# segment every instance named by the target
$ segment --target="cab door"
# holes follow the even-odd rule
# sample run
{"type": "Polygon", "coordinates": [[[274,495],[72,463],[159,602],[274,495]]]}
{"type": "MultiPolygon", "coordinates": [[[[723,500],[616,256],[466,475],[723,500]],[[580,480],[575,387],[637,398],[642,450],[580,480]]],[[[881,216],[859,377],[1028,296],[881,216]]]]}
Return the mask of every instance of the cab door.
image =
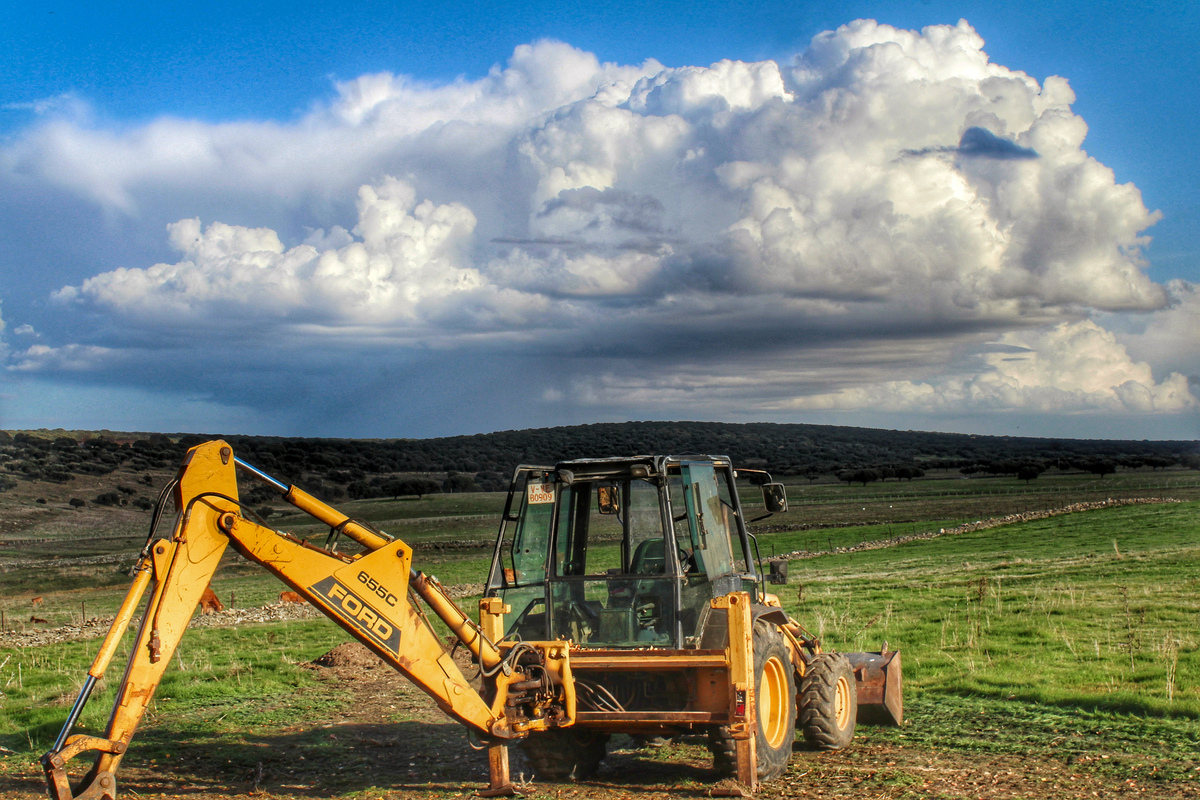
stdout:
{"type": "Polygon", "coordinates": [[[681,467],[684,499],[691,542],[691,556],[697,567],[706,574],[711,583],[733,572],[733,558],[729,527],[719,495],[717,481],[713,465],[708,462],[682,462],[681,467]]]}
{"type": "Polygon", "coordinates": [[[559,492],[548,468],[519,467],[514,477],[497,542],[487,592],[488,596],[499,596],[512,606],[514,615],[510,617],[508,634],[517,634],[528,640],[544,640],[549,638],[546,592],[556,503],[559,492]]]}

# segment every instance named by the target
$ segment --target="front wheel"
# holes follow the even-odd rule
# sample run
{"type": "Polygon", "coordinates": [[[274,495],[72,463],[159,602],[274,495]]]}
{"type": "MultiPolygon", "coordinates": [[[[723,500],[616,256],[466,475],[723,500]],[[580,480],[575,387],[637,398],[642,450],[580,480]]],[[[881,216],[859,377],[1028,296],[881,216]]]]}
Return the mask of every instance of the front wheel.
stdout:
{"type": "Polygon", "coordinates": [[[857,714],[857,691],[853,670],[846,656],[835,653],[825,653],[814,656],[802,681],[800,704],[800,725],[804,738],[810,747],[820,750],[837,750],[848,746],[853,739],[857,714]]]}

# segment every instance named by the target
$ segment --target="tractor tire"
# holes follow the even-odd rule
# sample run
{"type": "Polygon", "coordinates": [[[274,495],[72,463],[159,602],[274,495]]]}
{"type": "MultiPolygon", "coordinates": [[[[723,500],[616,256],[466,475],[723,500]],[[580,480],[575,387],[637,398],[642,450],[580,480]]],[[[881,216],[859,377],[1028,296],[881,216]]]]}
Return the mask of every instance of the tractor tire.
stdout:
{"type": "Polygon", "coordinates": [[[606,745],[610,735],[591,731],[567,729],[563,730],[534,733],[521,741],[520,746],[536,778],[548,781],[575,781],[588,779],[597,772],[606,752],[606,745]]]}
{"type": "MultiPolygon", "coordinates": [[[[760,621],[754,624],[753,641],[757,731],[755,735],[756,773],[759,781],[768,781],[780,776],[786,771],[791,756],[796,728],[796,692],[793,669],[788,650],[779,631],[770,623],[760,621]]],[[[710,730],[708,746],[714,757],[714,769],[723,776],[736,776],[736,743],[724,727],[710,730]]]]}
{"type": "Polygon", "coordinates": [[[855,677],[851,665],[844,655],[825,652],[814,657],[802,681],[800,702],[799,723],[804,739],[811,748],[819,750],[836,750],[844,748],[850,744],[854,736],[857,712],[857,694],[855,677]]]}

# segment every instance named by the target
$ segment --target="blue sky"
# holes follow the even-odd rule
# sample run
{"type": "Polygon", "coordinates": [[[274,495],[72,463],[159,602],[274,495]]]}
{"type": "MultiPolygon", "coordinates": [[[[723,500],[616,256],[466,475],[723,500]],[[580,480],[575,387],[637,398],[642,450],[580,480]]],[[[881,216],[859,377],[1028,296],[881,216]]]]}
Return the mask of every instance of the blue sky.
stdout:
{"type": "Polygon", "coordinates": [[[870,3],[638,4],[420,4],[276,4],[213,3],[176,10],[156,5],[12,4],[0,40],[0,427],[94,427],[324,435],[415,436],[626,418],[769,419],[1037,435],[1196,437],[1200,212],[1190,190],[1198,185],[1195,4],[870,3]],[[966,129],[1038,153],[1024,166],[955,149],[966,129]],[[898,105],[879,120],[820,114],[833,97],[898,105]],[[879,163],[822,184],[815,167],[855,156],[879,163]],[[965,193],[973,222],[949,220],[965,193]],[[994,91],[995,115],[969,100],[994,91]],[[710,70],[725,59],[768,68],[710,70]],[[888,29],[841,28],[871,18],[888,29]],[[929,102],[928,121],[904,114],[929,102]],[[956,55],[984,40],[970,64],[956,55]],[[1065,77],[1073,98],[1045,82],[1065,77]],[[336,261],[336,281],[315,264],[336,261]],[[809,44],[826,31],[827,54],[809,44]],[[611,156],[632,146],[641,160],[611,156]],[[1015,73],[1038,82],[1032,96],[1015,73]],[[985,61],[1004,74],[980,77],[985,61]],[[992,239],[969,238],[983,224],[992,239]]]}

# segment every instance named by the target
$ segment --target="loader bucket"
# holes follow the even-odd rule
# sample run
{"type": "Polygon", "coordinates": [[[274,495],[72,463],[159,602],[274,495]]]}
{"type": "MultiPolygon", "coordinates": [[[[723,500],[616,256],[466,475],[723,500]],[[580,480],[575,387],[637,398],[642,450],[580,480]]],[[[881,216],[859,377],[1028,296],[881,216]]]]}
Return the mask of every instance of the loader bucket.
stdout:
{"type": "Polygon", "coordinates": [[[845,653],[854,671],[857,686],[858,708],[857,723],[864,724],[899,726],[903,721],[902,676],[900,650],[878,653],[845,653]]]}

